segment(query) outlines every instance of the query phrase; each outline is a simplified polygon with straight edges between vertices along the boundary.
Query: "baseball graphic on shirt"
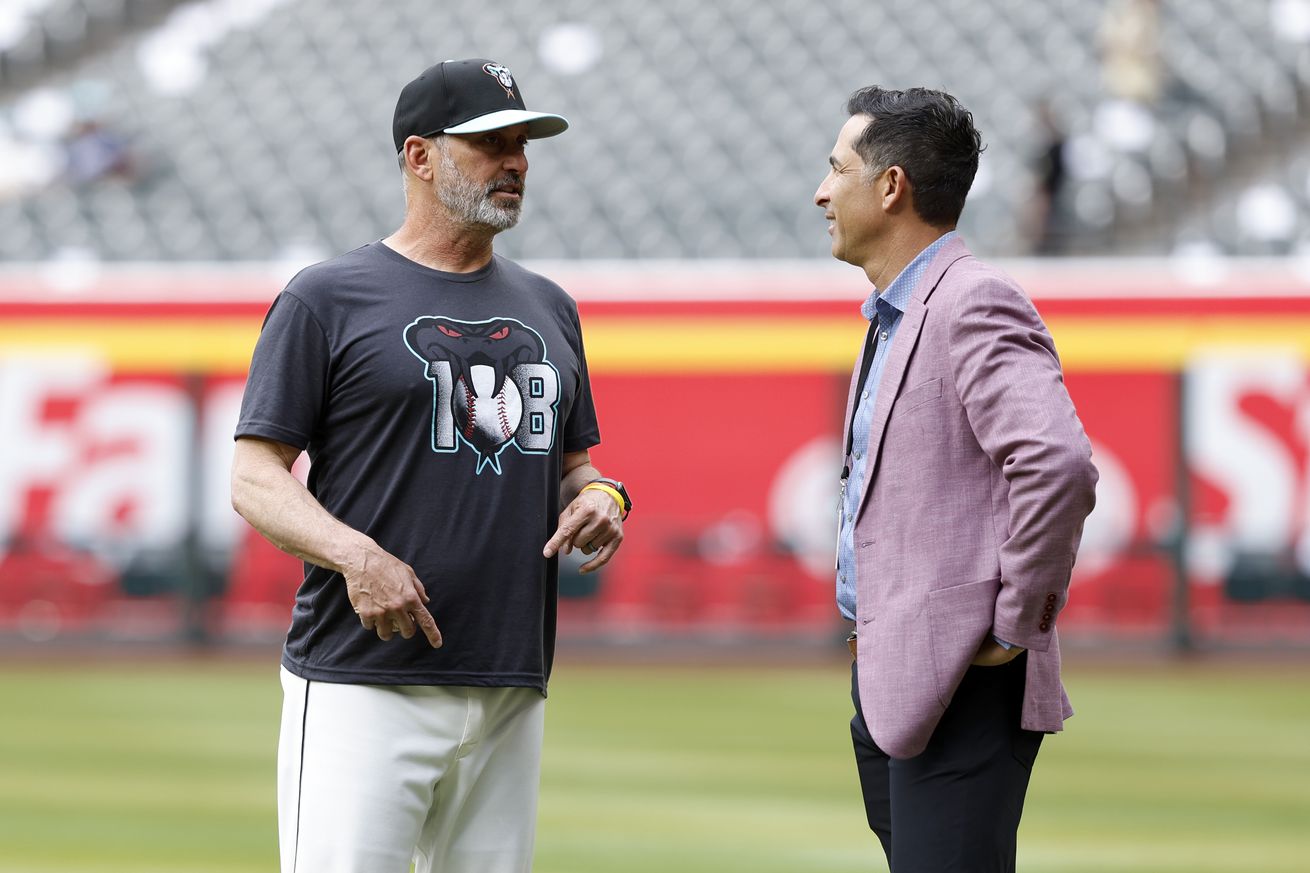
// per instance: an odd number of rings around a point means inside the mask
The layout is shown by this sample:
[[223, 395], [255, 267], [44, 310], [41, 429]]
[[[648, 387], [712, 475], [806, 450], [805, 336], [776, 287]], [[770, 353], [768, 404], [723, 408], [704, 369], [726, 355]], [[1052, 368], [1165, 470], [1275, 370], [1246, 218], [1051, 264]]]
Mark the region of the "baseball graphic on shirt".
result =
[[499, 391], [496, 386], [496, 371], [491, 365], [473, 365], [454, 387], [453, 399], [456, 422], [461, 434], [479, 453], [489, 454], [514, 437], [522, 418], [522, 398], [514, 382], [509, 379], [502, 379]]
[[516, 319], [506, 317], [467, 321], [439, 315], [421, 316], [405, 327], [404, 340], [411, 353], [425, 363], [424, 376], [432, 385], [431, 449], [438, 453], [459, 453], [463, 446], [476, 454], [475, 474], [487, 469], [501, 474], [501, 454], [511, 445], [525, 455], [548, 454], [554, 444], [557, 408], [560, 398], [560, 375], [546, 355], [545, 343], [538, 331]]

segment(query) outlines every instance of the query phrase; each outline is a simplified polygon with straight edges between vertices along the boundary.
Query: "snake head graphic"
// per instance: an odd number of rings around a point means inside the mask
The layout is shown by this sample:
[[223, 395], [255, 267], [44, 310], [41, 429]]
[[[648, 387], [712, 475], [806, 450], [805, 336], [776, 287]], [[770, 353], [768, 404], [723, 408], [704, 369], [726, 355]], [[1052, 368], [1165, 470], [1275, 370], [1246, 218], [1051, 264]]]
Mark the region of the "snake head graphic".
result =
[[507, 97], [513, 98], [514, 81], [511, 72], [506, 66], [495, 63], [487, 63], [482, 68], [483, 72], [495, 79], [506, 92]]
[[494, 394], [501, 391], [508, 373], [520, 364], [541, 362], [544, 358], [544, 346], [537, 333], [512, 319], [495, 319], [479, 322], [459, 321], [440, 316], [429, 316], [418, 319], [407, 328], [405, 339], [413, 352], [429, 362], [442, 361], [449, 362], [456, 382], [471, 384], [471, 368], [480, 364], [494, 369]]

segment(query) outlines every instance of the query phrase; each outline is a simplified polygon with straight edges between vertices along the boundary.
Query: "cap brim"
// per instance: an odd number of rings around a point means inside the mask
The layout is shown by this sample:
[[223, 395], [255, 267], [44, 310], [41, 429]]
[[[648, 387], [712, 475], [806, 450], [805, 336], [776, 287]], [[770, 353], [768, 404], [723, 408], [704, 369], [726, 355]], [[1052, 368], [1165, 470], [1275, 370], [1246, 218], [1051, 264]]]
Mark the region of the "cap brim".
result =
[[453, 127], [445, 128], [442, 132], [448, 134], [464, 134], [484, 132], [521, 124], [528, 124], [528, 138], [543, 138], [557, 135], [567, 130], [569, 123], [564, 117], [552, 114], [514, 109], [507, 109], [494, 112], [471, 119]]

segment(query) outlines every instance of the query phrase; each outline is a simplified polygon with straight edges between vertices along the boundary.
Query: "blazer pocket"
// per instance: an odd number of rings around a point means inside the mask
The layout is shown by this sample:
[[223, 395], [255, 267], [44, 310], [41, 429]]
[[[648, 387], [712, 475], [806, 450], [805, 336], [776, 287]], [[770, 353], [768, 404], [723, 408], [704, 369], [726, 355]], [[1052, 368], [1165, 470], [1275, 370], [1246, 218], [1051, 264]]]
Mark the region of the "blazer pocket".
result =
[[942, 378], [937, 378], [920, 384], [902, 393], [896, 401], [896, 410], [904, 413], [908, 413], [918, 408], [941, 398], [942, 394]]
[[930, 591], [928, 604], [932, 665], [939, 700], [943, 706], [948, 706], [951, 698], [994, 622], [995, 602], [1000, 589], [1000, 577]]

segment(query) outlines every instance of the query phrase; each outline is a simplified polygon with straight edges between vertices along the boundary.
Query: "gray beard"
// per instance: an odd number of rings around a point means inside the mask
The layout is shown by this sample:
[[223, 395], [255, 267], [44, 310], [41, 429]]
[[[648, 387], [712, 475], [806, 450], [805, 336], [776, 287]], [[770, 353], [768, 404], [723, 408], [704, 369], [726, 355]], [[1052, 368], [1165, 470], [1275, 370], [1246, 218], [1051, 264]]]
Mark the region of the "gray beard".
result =
[[[449, 155], [443, 149], [441, 155], [442, 183], [437, 192], [439, 200], [461, 224], [487, 226], [499, 232], [514, 227], [520, 218], [522, 202], [498, 206], [491, 198], [499, 183], [493, 183], [483, 188], [460, 172]], [[520, 180], [520, 187], [525, 191], [524, 183]]]

